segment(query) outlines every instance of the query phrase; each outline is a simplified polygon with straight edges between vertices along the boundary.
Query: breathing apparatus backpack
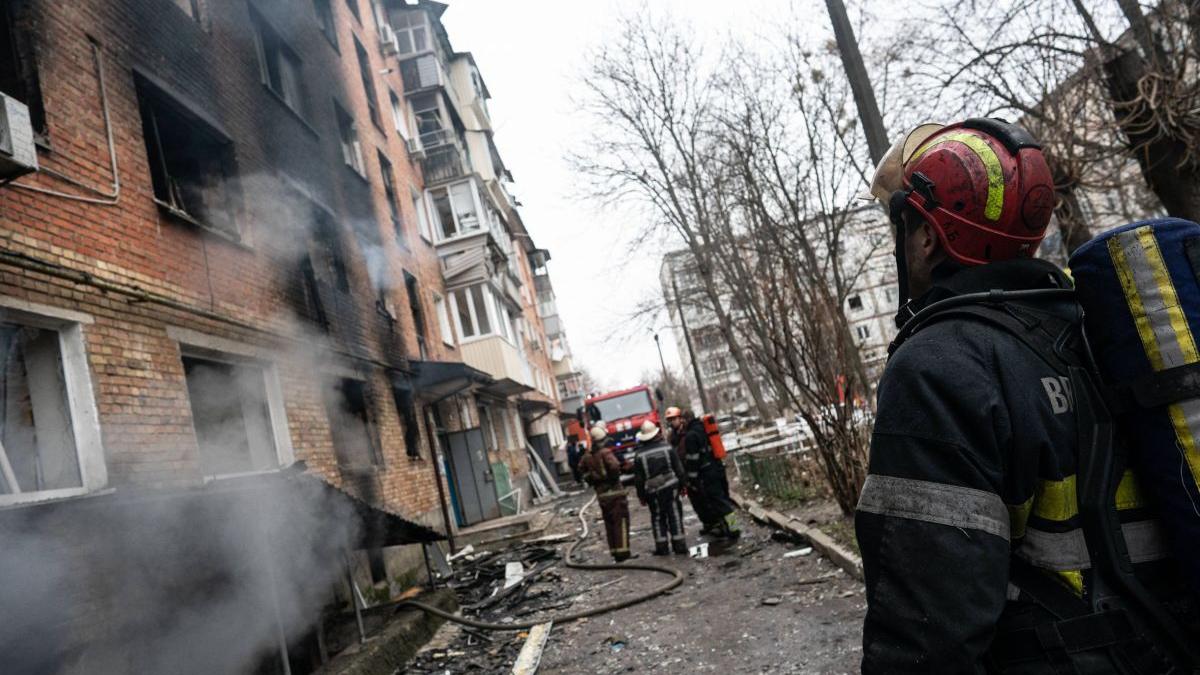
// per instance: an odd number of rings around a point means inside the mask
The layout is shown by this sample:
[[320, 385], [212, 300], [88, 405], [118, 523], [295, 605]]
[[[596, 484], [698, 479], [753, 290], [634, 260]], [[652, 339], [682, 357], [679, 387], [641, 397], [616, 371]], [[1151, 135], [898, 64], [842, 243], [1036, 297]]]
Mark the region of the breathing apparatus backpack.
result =
[[[1127, 468], [1133, 472], [1167, 532], [1175, 558], [1194, 596], [1200, 597], [1200, 342], [1200, 224], [1170, 218], [1136, 222], [1101, 234], [1075, 251], [1068, 263], [1076, 288], [986, 292], [957, 296], [925, 307], [905, 324], [893, 345], [898, 343], [920, 327], [949, 316], [967, 315], [1006, 329], [1047, 362], [1068, 363], [1066, 388], [1076, 410], [1079, 449], [1077, 495], [1081, 524], [1092, 563], [1112, 597], [1167, 654], [1178, 672], [1200, 671], [1197, 636], [1190, 636], [1135, 577], [1115, 504], [1121, 478]], [[1065, 356], [1065, 345], [1033, 338], [1005, 303], [1035, 304], [1041, 301], [1076, 302], [1083, 322], [1072, 330], [1082, 347], [1083, 361]]]
[[704, 414], [701, 418], [711, 451], [714, 458], [719, 461], [723, 461], [727, 454], [725, 446], [721, 436], [718, 422], [715, 416], [711, 414]]

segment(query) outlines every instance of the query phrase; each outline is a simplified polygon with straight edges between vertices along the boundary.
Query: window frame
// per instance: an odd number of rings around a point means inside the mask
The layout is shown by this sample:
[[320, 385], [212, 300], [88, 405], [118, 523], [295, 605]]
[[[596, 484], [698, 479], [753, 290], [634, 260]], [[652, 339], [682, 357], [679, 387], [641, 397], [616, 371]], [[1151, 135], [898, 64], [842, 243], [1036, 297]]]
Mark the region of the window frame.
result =
[[407, 122], [407, 114], [404, 107], [403, 102], [394, 90], [388, 85], [389, 103], [391, 107], [393, 122], [396, 132], [406, 144], [406, 150], [410, 137]]
[[[362, 148], [361, 136], [359, 132], [357, 123], [353, 116], [338, 101], [334, 100], [335, 120], [338, 130], [339, 143], [341, 147], [343, 163], [361, 178], [365, 178], [365, 160]], [[346, 130], [351, 134], [350, 138], [346, 138]]]
[[[482, 282], [458, 288], [448, 292], [453, 310], [455, 324], [460, 338], [459, 345], [493, 337], [506, 338], [499, 330], [498, 317], [495, 316], [495, 292], [489, 283]], [[467, 313], [471, 320], [470, 332], [462, 324], [461, 305], [459, 295], [466, 299]], [[482, 330], [478, 304], [483, 304], [483, 316], [487, 323], [487, 330]], [[476, 302], [475, 293], [477, 288], [480, 295], [479, 302]]]
[[[402, 27], [392, 26], [397, 35], [397, 45], [398, 53], [402, 56], [421, 54], [432, 50], [431, 29], [425, 10], [410, 8], [398, 15], [404, 19], [405, 23]], [[417, 30], [423, 32], [423, 40], [425, 44], [422, 48], [417, 48], [415, 37]], [[419, 16], [419, 21], [415, 24], [410, 17]], [[403, 43], [410, 47], [406, 50], [402, 48]]]
[[100, 490], [107, 486], [108, 478], [101, 428], [84, 338], [84, 326], [92, 324], [95, 320], [87, 314], [0, 296], [0, 308], [4, 309], [6, 322], [56, 332], [66, 398], [66, 414], [70, 417], [81, 486], [15, 494], [0, 494], [0, 506], [79, 496]]
[[370, 63], [370, 57], [365, 47], [356, 35], [352, 37], [361, 82], [364, 89], [364, 96], [368, 106], [369, 116], [374, 126], [382, 132], [384, 127], [381, 113], [379, 109], [378, 89], [375, 85], [375, 75]]
[[384, 192], [397, 242], [401, 246], [407, 248], [402, 221], [401, 207], [398, 201], [396, 178], [393, 165], [382, 150], [377, 149], [377, 155]]
[[[239, 173], [236, 158], [236, 150], [232, 140], [227, 133], [194, 107], [140, 71], [135, 70], [135, 93], [147, 161], [151, 172], [153, 201], [171, 216], [212, 233], [242, 243], [242, 231], [237, 217], [239, 209], [239, 194], [236, 189], [236, 179]], [[160, 119], [164, 113], [175, 116], [193, 134], [203, 134], [214, 148], [219, 148], [220, 152], [216, 159], [220, 182], [222, 202], [217, 210], [229, 226], [224, 228], [202, 214], [194, 214], [186, 209], [187, 204], [176, 204], [172, 195], [161, 196], [154, 177], [161, 174], [161, 180], [168, 182], [173, 179], [163, 147]], [[163, 186], [166, 191], [170, 192], [170, 186]]]
[[410, 186], [410, 198], [417, 216], [418, 230], [420, 237], [428, 244], [432, 245], [434, 241], [434, 234], [430, 217], [426, 195], [425, 191], [419, 191]]
[[[302, 119], [306, 117], [303, 70], [302, 60], [297, 51], [290, 46], [279, 31], [258, 11], [252, 7], [250, 12], [260, 73], [260, 81], [267, 90], [290, 110]], [[278, 62], [273, 64], [268, 52], [268, 37], [275, 45], [274, 53], [278, 58]], [[278, 89], [272, 81], [271, 74], [272, 64], [278, 75], [279, 83]], [[289, 93], [289, 77], [291, 90]]]
[[438, 315], [439, 327], [443, 344], [449, 347], [456, 347], [455, 339], [448, 306], [445, 297], [438, 293], [433, 292], [432, 296], [436, 314]]
[[335, 15], [332, 4], [332, 0], [313, 0], [314, 15], [316, 16], [319, 29], [322, 34], [336, 52], [340, 52], [337, 36], [337, 27]]

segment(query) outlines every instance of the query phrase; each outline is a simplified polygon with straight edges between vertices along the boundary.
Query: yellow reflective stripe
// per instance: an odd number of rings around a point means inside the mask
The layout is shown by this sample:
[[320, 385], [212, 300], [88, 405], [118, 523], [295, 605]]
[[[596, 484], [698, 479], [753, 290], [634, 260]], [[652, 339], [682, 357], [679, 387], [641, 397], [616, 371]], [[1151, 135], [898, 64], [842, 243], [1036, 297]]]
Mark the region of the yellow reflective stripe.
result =
[[1163, 369], [1163, 360], [1149, 318], [1137, 289], [1133, 273], [1119, 238], [1113, 237], [1106, 243], [1127, 303], [1135, 322], [1135, 326], [1152, 367], [1156, 371]]
[[1082, 571], [1076, 570], [1069, 570], [1067, 571], [1060, 571], [1054, 572], [1058, 580], [1068, 586], [1075, 595], [1082, 597], [1083, 593], [1083, 576]]
[[1018, 505], [1007, 505], [1010, 518], [1010, 538], [1013, 540], [1019, 539], [1024, 536], [1028, 519], [1033, 505], [1034, 497], [1032, 496], [1023, 503]]
[[[1108, 248], [1137, 328], [1141, 342], [1155, 371], [1200, 361], [1200, 354], [1179, 300], [1152, 229], [1147, 225], [1109, 239]], [[1177, 439], [1194, 480], [1200, 485], [1200, 450], [1197, 445], [1195, 418], [1199, 413], [1200, 402], [1190, 401], [1168, 405], [1168, 413]], [[1129, 262], [1131, 257], [1142, 261], [1137, 270]], [[1189, 421], [1189, 409], [1193, 418]]]
[[[1076, 475], [1072, 475], [1060, 480], [1045, 480], [1038, 483], [1033, 500], [1033, 514], [1045, 520], [1059, 522], [1066, 521], [1078, 514], [1078, 500]], [[1118, 510], [1128, 510], [1144, 506], [1136, 480], [1132, 472], [1127, 469], [1122, 476], [1114, 500]]]
[[1133, 473], [1127, 470], [1123, 475], [1118, 487], [1115, 498], [1116, 508], [1119, 510], [1127, 510], [1145, 507], [1145, 503], [1141, 496], [1140, 487]]
[[948, 142], [956, 141], [964, 144], [976, 154], [983, 164], [988, 178], [988, 192], [984, 215], [991, 221], [998, 221], [1003, 210], [1005, 181], [1002, 166], [998, 157], [990, 145], [979, 136], [969, 132], [956, 132], [939, 137], [919, 149], [909, 161], [915, 161], [926, 152], [936, 146]]

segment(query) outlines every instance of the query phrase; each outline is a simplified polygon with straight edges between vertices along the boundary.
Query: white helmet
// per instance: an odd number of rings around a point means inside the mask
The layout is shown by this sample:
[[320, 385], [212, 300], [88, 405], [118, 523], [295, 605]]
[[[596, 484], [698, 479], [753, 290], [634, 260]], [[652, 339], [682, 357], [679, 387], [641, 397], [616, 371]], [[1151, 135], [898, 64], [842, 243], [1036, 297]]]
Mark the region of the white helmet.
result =
[[636, 435], [637, 441], [644, 443], [650, 441], [659, 435], [659, 427], [650, 420], [648, 419], [643, 422], [640, 430]]
[[605, 440], [608, 434], [604, 426], [597, 424], [591, 428], [590, 433], [591, 437], [594, 442], [599, 442]]

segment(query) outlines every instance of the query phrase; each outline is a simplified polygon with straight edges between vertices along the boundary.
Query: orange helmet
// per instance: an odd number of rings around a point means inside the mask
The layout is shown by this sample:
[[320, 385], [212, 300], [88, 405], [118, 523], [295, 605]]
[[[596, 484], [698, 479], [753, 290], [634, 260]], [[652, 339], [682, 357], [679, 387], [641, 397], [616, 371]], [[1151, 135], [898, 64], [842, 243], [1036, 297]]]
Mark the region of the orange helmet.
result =
[[975, 265], [1033, 255], [1043, 238], [1056, 201], [1050, 170], [1039, 144], [1025, 129], [999, 119], [973, 118], [943, 128], [931, 134], [909, 157], [903, 158], [903, 188], [892, 194], [888, 205], [892, 220], [899, 226], [902, 212], [907, 208], [913, 210], [932, 226], [949, 257], [962, 264]]

